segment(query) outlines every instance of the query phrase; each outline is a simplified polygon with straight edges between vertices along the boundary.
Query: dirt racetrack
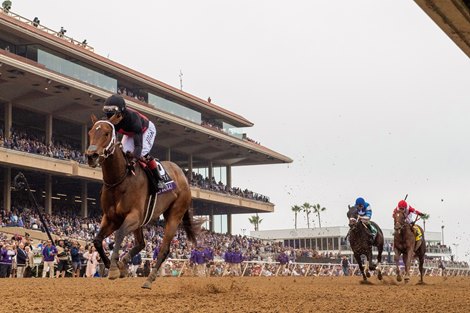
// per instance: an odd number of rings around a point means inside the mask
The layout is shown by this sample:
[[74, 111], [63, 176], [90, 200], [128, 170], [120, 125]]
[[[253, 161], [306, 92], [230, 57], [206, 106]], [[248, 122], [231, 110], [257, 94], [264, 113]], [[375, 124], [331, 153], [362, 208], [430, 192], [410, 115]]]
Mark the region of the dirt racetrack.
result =
[[374, 276], [371, 280], [373, 284], [360, 284], [357, 277], [289, 277], [195, 278], [191, 277], [171, 278], [162, 278], [158, 277], [151, 290], [140, 289], [143, 278], [130, 278], [114, 281], [106, 279], [71, 279], [0, 279], [0, 312], [85, 312], [89, 313], [106, 312], [164, 312], [168, 313], [193, 312], [378, 312], [470, 312], [470, 277], [426, 277], [426, 285], [416, 285], [416, 277], [407, 285], [397, 285], [391, 277], [385, 277], [383, 282], [378, 282]]

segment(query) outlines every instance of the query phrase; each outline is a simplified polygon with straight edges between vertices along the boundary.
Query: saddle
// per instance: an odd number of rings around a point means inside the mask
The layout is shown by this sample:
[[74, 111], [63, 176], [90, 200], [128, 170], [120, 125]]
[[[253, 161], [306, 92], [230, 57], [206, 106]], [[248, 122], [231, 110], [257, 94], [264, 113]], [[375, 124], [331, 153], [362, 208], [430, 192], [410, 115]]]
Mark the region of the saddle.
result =
[[158, 189], [158, 177], [155, 177], [154, 173], [150, 169], [147, 164], [145, 160], [140, 159], [139, 164], [146, 174], [149, 181], [149, 194], [153, 195], [155, 194], [159, 194], [170, 191], [176, 188], [176, 184], [166, 171], [163, 166], [159, 160], [155, 160], [157, 164], [157, 168], [160, 174], [164, 184], [166, 188], [162, 189]]

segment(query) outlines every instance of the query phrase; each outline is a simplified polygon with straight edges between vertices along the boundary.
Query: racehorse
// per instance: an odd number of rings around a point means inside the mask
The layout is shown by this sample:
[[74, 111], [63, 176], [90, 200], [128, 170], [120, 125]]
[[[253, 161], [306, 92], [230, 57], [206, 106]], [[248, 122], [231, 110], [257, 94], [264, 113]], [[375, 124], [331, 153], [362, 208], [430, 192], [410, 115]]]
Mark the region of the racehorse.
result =
[[[143, 228], [144, 220], [147, 220], [146, 204], [149, 200], [149, 182], [143, 169], [138, 165], [133, 166], [116, 140], [114, 124], [118, 122], [119, 117], [114, 116], [107, 120], [99, 120], [92, 114], [93, 125], [89, 132], [89, 146], [86, 152], [89, 167], [101, 166], [103, 177], [103, 186], [101, 190], [100, 202], [103, 212], [99, 233], [92, 241], [105, 265], [109, 270], [109, 278], [113, 279], [126, 276], [126, 266], [131, 259], [145, 247]], [[149, 222], [157, 221], [162, 213], [165, 220], [164, 238], [158, 255], [157, 261], [142, 288], [150, 289], [160, 267], [168, 254], [171, 241], [181, 223], [186, 232], [188, 239], [195, 243], [202, 221], [193, 220], [193, 212], [190, 208], [191, 200], [190, 188], [186, 177], [180, 167], [171, 162], [165, 161], [162, 164], [166, 172], [174, 181], [177, 186], [174, 190], [158, 195], [155, 209]], [[124, 237], [133, 231], [136, 244], [119, 262], [119, 251]], [[105, 238], [109, 236], [115, 231], [115, 240], [111, 260], [105, 254], [102, 243]]]
[[402, 279], [399, 266], [399, 260], [401, 255], [403, 255], [403, 260], [405, 267], [404, 279], [406, 284], [410, 278], [409, 273], [411, 262], [414, 257], [417, 257], [419, 261], [420, 279], [420, 283], [424, 283], [423, 278], [424, 272], [423, 267], [426, 250], [426, 246], [424, 236], [424, 232], [420, 226], [416, 225], [420, 229], [422, 236], [422, 241], [419, 247], [417, 248], [418, 241], [416, 239], [413, 229], [414, 223], [412, 224], [407, 223], [405, 214], [403, 210], [396, 210], [393, 215], [394, 221], [394, 249], [395, 255], [394, 259], [396, 264], [397, 280], [399, 283]]
[[[382, 255], [384, 243], [384, 237], [382, 231], [378, 225], [371, 221], [372, 225], [377, 229], [377, 233], [372, 244], [370, 241], [370, 235], [366, 225], [358, 220], [358, 211], [356, 206], [350, 206], [347, 215], [349, 219], [349, 225], [350, 229], [348, 234], [350, 245], [356, 261], [363, 276], [363, 280], [365, 283], [370, 275], [369, 269], [376, 270], [379, 281], [382, 279], [381, 266]], [[372, 246], [376, 246], [378, 250], [377, 265], [372, 264]], [[366, 256], [365, 269], [362, 263], [361, 254]]]

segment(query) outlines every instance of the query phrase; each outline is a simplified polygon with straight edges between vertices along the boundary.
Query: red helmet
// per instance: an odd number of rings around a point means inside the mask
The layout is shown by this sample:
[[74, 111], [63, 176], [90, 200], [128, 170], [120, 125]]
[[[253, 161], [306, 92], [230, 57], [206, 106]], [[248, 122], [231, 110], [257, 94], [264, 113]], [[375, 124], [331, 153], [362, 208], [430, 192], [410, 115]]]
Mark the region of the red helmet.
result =
[[400, 202], [399, 200], [398, 207], [400, 209], [406, 209], [408, 206], [407, 202], [405, 200], [401, 200]]

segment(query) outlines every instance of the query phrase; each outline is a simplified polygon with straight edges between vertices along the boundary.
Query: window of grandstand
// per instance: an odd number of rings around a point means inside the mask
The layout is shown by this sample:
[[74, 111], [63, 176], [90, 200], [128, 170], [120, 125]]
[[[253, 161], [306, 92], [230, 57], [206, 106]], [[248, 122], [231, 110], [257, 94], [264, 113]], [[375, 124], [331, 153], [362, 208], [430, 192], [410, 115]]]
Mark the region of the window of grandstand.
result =
[[148, 103], [152, 105], [158, 109], [175, 115], [198, 124], [201, 124], [201, 113], [191, 109], [183, 106], [172, 101], [156, 95], [149, 93], [148, 96]]

